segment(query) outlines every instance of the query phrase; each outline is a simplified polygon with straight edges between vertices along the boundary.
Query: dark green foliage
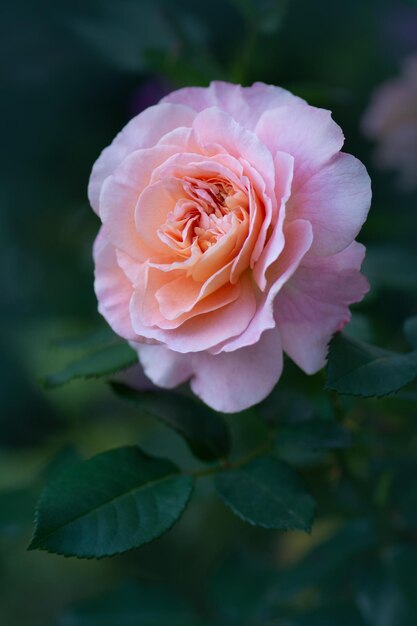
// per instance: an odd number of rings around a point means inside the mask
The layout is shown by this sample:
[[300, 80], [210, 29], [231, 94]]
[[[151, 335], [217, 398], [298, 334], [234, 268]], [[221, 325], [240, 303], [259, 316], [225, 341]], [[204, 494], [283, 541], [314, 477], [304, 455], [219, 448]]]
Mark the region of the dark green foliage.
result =
[[158, 390], [157, 392], [137, 391], [121, 383], [114, 382], [110, 384], [117, 394], [131, 401], [142, 411], [157, 418], [184, 437], [193, 453], [198, 457], [204, 460], [211, 460], [227, 456], [230, 449], [230, 438], [228, 429], [226, 424], [220, 415], [203, 404], [188, 396]]
[[333, 389], [342, 394], [370, 397], [374, 396], [381, 397], [397, 391], [414, 380], [417, 375], [417, 349], [407, 354], [401, 354], [383, 349], [352, 338], [343, 333], [336, 336], [331, 343], [327, 373], [327, 388]]
[[56, 373], [46, 374], [42, 379], [42, 383], [45, 388], [52, 388], [57, 387], [79, 378], [93, 378], [97, 377], [108, 376], [129, 367], [137, 362], [137, 354], [125, 343], [118, 343], [84, 356], [69, 364], [64, 368]]
[[273, 457], [262, 457], [252, 461], [246, 465], [220, 473], [216, 476], [215, 483], [218, 492], [227, 506], [242, 519], [250, 523], [265, 528], [287, 530], [292, 529], [310, 532], [316, 506], [315, 501], [308, 493], [291, 467]]
[[277, 446], [287, 446], [317, 450], [334, 449], [350, 447], [350, 432], [337, 422], [330, 419], [314, 419], [308, 421], [279, 427], [276, 440]]
[[110, 556], [147, 543], [167, 531], [181, 515], [191, 495], [194, 478], [180, 474], [176, 466], [169, 461], [148, 456], [138, 448], [131, 446], [103, 453], [89, 460], [65, 470], [49, 483], [43, 492], [37, 506], [34, 536], [30, 545], [31, 550], [37, 548], [69, 556], [88, 557]]

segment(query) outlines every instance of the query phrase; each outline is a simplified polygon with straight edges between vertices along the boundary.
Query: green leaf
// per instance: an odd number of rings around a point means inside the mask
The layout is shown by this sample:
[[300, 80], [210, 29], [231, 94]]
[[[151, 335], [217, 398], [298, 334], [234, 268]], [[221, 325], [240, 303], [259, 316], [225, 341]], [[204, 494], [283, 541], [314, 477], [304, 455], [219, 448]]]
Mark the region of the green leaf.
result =
[[306, 422], [302, 422], [298, 424], [286, 425], [278, 429], [276, 444], [279, 447], [283, 446], [288, 447], [308, 448], [318, 450], [344, 448], [349, 447], [350, 443], [350, 433], [342, 425], [335, 421], [328, 419], [314, 419]]
[[54, 339], [51, 343], [51, 347], [62, 350], [93, 350], [106, 347], [115, 343], [121, 343], [120, 338], [107, 326], [105, 326], [90, 332], [79, 335]]
[[140, 546], [151, 541], [170, 529], [180, 516], [188, 503], [193, 485], [193, 477], [180, 474], [178, 468], [170, 461], [149, 456], [136, 447], [130, 446], [105, 452], [63, 471], [44, 489], [39, 500], [36, 513], [35, 530], [29, 549], [41, 549], [60, 554], [87, 558], [109, 556]]
[[163, 587], [152, 585], [144, 585], [128, 584], [117, 590], [84, 602], [80, 605], [66, 611], [59, 619], [58, 626], [159, 626], [163, 625], [176, 626], [202, 626], [201, 622], [182, 599]]
[[332, 389], [342, 394], [370, 397], [374, 396], [380, 397], [397, 391], [412, 381], [417, 375], [417, 350], [404, 354], [396, 353], [353, 339], [343, 333], [337, 335], [331, 343], [327, 371], [327, 388]]
[[154, 392], [139, 392], [121, 383], [112, 382], [111, 387], [119, 395], [133, 402], [143, 411], [150, 415], [155, 417], [184, 437], [194, 455], [203, 460], [212, 460], [227, 456], [230, 449], [230, 436], [226, 423], [217, 413], [206, 406], [190, 397], [175, 393], [162, 391]]
[[120, 343], [84, 356], [69, 364], [61, 370], [55, 373], [46, 374], [41, 380], [44, 387], [49, 389], [65, 384], [75, 379], [101, 377], [110, 375], [131, 366], [137, 362], [137, 356], [134, 350], [131, 349], [127, 343]]
[[215, 478], [216, 489], [227, 506], [244, 521], [266, 528], [272, 528], [284, 530], [296, 529], [310, 532], [316, 506], [315, 499], [306, 491], [297, 475], [291, 467], [273, 457], [265, 456], [251, 462], [246, 465], [217, 474]]

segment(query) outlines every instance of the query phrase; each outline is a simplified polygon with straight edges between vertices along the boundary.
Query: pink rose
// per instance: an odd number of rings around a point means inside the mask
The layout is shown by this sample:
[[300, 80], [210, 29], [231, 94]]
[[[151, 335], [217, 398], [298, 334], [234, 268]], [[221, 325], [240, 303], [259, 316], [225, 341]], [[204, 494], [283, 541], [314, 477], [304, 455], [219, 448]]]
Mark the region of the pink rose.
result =
[[258, 83], [248, 88], [216, 81], [208, 87], [177, 90], [130, 121], [94, 164], [89, 186], [89, 199], [103, 224], [94, 246], [96, 292], [100, 311], [112, 328], [136, 349], [147, 376], [158, 386], [170, 388], [189, 380], [193, 391], [213, 409], [235, 413], [266, 398], [281, 375], [284, 351], [305, 373], [315, 373], [325, 364], [328, 341], [350, 320], [349, 305], [360, 300], [367, 291], [367, 281], [359, 272], [365, 248], [354, 241], [367, 215], [371, 197], [369, 177], [363, 165], [351, 155], [340, 153], [344, 135], [327, 110], [312, 107], [283, 89]]
[[402, 75], [381, 85], [374, 94], [369, 107], [365, 114], [363, 121], [363, 129], [366, 135], [378, 142], [375, 157], [376, 164], [382, 169], [390, 169], [397, 170], [399, 174], [399, 184], [405, 190], [417, 189], [417, 55], [408, 59], [404, 64]]

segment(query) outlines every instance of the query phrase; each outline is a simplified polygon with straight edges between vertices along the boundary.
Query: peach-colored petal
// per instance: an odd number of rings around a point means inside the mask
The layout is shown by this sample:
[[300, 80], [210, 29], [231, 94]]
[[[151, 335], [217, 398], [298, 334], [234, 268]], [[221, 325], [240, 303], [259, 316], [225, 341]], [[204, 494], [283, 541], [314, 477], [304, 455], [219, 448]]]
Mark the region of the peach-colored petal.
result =
[[141, 192], [146, 189], [153, 171], [158, 166], [171, 156], [176, 153], [177, 149], [169, 146], [161, 146], [155, 148], [136, 151], [129, 155], [109, 177], [103, 183], [100, 198], [100, 204], [101, 218], [106, 228], [109, 237], [113, 244], [135, 259], [144, 260], [154, 253], [153, 249], [145, 245], [140, 235], [142, 231], [135, 226], [135, 209]]
[[234, 222], [229, 231], [205, 252], [191, 270], [191, 276], [197, 281], [201, 283], [206, 281], [230, 262], [234, 259], [241, 249], [244, 241], [248, 233], [248, 217], [246, 216], [241, 223]]
[[158, 142], [160, 138], [175, 128], [183, 126], [191, 126], [195, 114], [193, 110], [183, 105], [170, 104], [166, 103], [151, 107], [132, 119], [128, 123], [116, 137], [110, 146], [104, 149], [95, 163], [90, 178], [88, 189], [88, 195], [90, 203], [96, 213], [100, 214], [100, 205], [99, 200], [102, 186], [105, 179], [112, 174], [115, 170], [126, 157], [136, 150], [153, 146]]
[[207, 178], [215, 176], [219, 176], [229, 180], [237, 188], [243, 188], [242, 182], [243, 170], [242, 164], [236, 158], [226, 154], [215, 154], [215, 156], [210, 156], [206, 154], [201, 154], [177, 151], [178, 152], [168, 159], [154, 170], [151, 181], [151, 184], [163, 179], [173, 177], [181, 179], [185, 177], [202, 178]]
[[268, 290], [258, 297], [257, 310], [247, 329], [241, 335], [226, 342], [210, 352], [216, 354], [223, 352], [230, 352], [255, 343], [259, 340], [263, 332], [276, 326], [274, 314], [274, 301], [277, 295], [297, 269], [311, 246], [313, 240], [311, 224], [304, 220], [297, 220], [288, 224], [285, 231], [285, 247], [282, 253], [268, 271]]
[[150, 185], [144, 189], [139, 198], [134, 213], [134, 219], [135, 229], [138, 233], [138, 237], [148, 249], [152, 251], [147, 258], [160, 255], [172, 256], [170, 248], [162, 240], [158, 235], [158, 230], [166, 221], [169, 213], [175, 208], [176, 202], [184, 196], [184, 190], [180, 181], [174, 178], [166, 178], [156, 183]]
[[180, 353], [195, 352], [210, 349], [230, 338], [241, 334], [248, 326], [256, 311], [256, 300], [252, 285], [249, 280], [243, 276], [235, 287], [238, 291], [238, 296], [233, 302], [211, 312], [192, 317], [176, 328], [175, 331], [165, 330], [161, 327], [149, 327], [144, 325], [140, 309], [141, 305], [141, 297], [140, 292], [136, 291], [131, 300], [130, 311], [133, 328], [137, 334], [164, 344], [171, 349]]
[[341, 329], [350, 319], [349, 305], [362, 299], [368, 288], [367, 279], [359, 272], [366, 248], [354, 241], [344, 250], [336, 255], [325, 257], [308, 257], [278, 295], [275, 301], [275, 315], [281, 335], [284, 350], [301, 369], [310, 374], [314, 373], [324, 366], [327, 354], [327, 347], [332, 335]]
[[240, 243], [240, 250], [238, 250], [231, 270], [230, 281], [233, 283], [237, 282], [241, 275], [251, 264], [251, 259], [253, 259], [256, 243], [260, 240], [262, 236], [261, 232], [262, 226], [267, 220], [265, 213], [265, 208], [250, 186], [248, 195], [249, 201], [249, 223], [245, 237]]
[[[239, 297], [241, 289], [240, 284], [234, 285], [227, 284], [222, 275], [227, 271], [224, 267], [218, 274], [222, 284], [217, 284], [216, 280], [217, 276], [213, 276], [206, 284], [193, 286], [194, 280], [185, 278], [183, 272], [173, 271], [167, 277], [161, 272], [151, 266], [144, 264], [136, 268], [134, 295], [130, 304], [131, 316], [135, 319], [137, 327], [144, 326], [148, 328], [155, 327], [165, 330], [175, 329], [192, 317], [201, 315], [217, 309], [234, 301]], [[190, 284], [186, 288], [187, 292], [182, 299], [182, 292], [178, 292], [178, 286], [182, 284], [182, 280], [188, 280]], [[142, 327], [142, 333], [147, 332]]]

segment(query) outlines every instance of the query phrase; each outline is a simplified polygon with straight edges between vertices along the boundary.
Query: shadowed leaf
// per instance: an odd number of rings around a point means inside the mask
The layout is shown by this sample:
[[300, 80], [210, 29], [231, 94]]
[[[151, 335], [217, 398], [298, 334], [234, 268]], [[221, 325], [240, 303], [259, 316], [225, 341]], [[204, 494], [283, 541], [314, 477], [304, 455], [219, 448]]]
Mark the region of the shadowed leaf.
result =
[[178, 519], [187, 505], [193, 487], [193, 477], [180, 474], [177, 467], [170, 461], [149, 456], [136, 447], [132, 446], [108, 451], [69, 468], [61, 473], [42, 492], [37, 508], [34, 535], [29, 549], [41, 549], [60, 554], [87, 558], [109, 556], [140, 546], [156, 538], [168, 530]]

